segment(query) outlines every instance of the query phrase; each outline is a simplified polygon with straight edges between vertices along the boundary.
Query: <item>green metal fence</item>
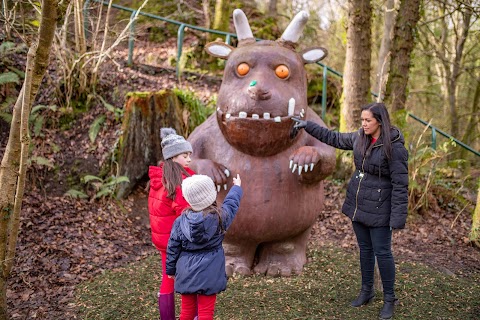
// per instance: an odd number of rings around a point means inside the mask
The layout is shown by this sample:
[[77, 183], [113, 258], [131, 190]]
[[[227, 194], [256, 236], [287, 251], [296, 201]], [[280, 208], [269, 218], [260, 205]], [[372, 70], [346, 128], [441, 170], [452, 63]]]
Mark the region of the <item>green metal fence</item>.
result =
[[[143, 16], [173, 24], [178, 26], [177, 38], [177, 54], [176, 75], [179, 76], [179, 62], [182, 54], [185, 29], [187, 27], [191, 29], [218, 35], [225, 36], [225, 42], [230, 45], [231, 41], [231, 37], [236, 37], [236, 34], [217, 30], [208, 29], [193, 25], [184, 23], [152, 14], [143, 12], [138, 12], [138, 14]], [[437, 141], [437, 133], [453, 141], [457, 144], [476, 155], [480, 157], [480, 152], [475, 150], [452, 136], [446, 133], [429, 123], [408, 112], [408, 116], [428, 127], [432, 130], [432, 140], [431, 145], [433, 149], [436, 149]], [[341, 78], [343, 78], [342, 74], [322, 63], [317, 62], [323, 69], [322, 100], [322, 108], [321, 117], [325, 120], [327, 99], [327, 84], [328, 72]], [[128, 64], [133, 66], [133, 58], [135, 35], [135, 23], [132, 21], [129, 32], [130, 32], [128, 46], [129, 50], [128, 55]], [[131, 13], [130, 19], [133, 20], [137, 13], [137, 10], [112, 3], [111, 7]], [[91, 0], [86, 0], [83, 8], [84, 12], [85, 22], [84, 21], [85, 35], [88, 31], [88, 12]], [[94, 2], [109, 6], [109, 1], [92, 0]]]

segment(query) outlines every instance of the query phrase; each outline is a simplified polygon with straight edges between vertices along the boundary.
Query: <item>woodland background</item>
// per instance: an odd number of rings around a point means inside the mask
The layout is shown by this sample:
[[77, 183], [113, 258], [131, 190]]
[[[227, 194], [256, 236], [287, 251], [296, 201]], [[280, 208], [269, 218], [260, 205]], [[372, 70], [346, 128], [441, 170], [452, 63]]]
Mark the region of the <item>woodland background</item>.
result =
[[[160, 92], [176, 96], [186, 117], [177, 120], [186, 136], [213, 111], [222, 74], [223, 62], [207, 56], [203, 49], [206, 43], [220, 36], [186, 28], [182, 57], [177, 59], [177, 25], [139, 15], [135, 23], [133, 64], [128, 64], [129, 19], [131, 14], [96, 2], [46, 0], [39, 2], [4, 0], [2, 4], [0, 46], [0, 208], [3, 218], [0, 222], [0, 318], [76, 318], [75, 286], [104, 272], [156, 254], [150, 243], [145, 189], [147, 176], [137, 180], [126, 197], [117, 200], [116, 192], [128, 179], [119, 172], [121, 140], [129, 92]], [[345, 131], [359, 127], [358, 107], [380, 96], [388, 105], [397, 125], [405, 132], [410, 156], [410, 197], [408, 229], [393, 240], [399, 257], [432, 265], [448, 274], [467, 277], [479, 273], [479, 224], [478, 191], [480, 157], [458, 146], [454, 141], [438, 136], [436, 149], [431, 148], [431, 130], [409, 117], [411, 113], [470, 146], [474, 150], [480, 150], [480, 30], [478, 1], [414, 1], [410, 0], [364, 1], [240, 1], [114, 1], [120, 5], [203, 28], [234, 32], [231, 14], [234, 8], [244, 9], [256, 38], [277, 39], [296, 12], [303, 9], [311, 14], [300, 43], [302, 47], [321, 46], [327, 48], [330, 54], [323, 62], [344, 77], [328, 73], [326, 122], [329, 127]], [[312, 247], [331, 242], [354, 251], [355, 242], [339, 210], [348, 168], [349, 154], [338, 154], [338, 172], [328, 180], [329, 199], [312, 234]], [[309, 104], [321, 114], [323, 67], [308, 66]]]

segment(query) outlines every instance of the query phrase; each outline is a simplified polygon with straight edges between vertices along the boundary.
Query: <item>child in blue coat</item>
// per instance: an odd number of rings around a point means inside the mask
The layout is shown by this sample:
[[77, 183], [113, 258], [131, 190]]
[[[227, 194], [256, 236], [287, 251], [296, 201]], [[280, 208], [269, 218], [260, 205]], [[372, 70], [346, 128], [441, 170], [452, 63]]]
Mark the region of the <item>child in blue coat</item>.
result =
[[242, 195], [241, 180], [239, 176], [233, 178], [234, 185], [225, 198], [221, 209], [217, 208], [215, 204], [217, 193], [214, 182], [210, 177], [203, 175], [194, 175], [183, 180], [182, 185], [182, 194], [191, 207], [186, 209], [182, 215], [175, 220], [171, 233], [167, 248], [166, 274], [170, 277], [175, 277], [175, 291], [181, 294], [181, 309], [180, 320], [193, 320], [198, 304], [198, 318], [202, 320], [213, 319], [216, 298], [216, 294], [226, 289], [227, 279], [225, 271], [225, 256], [222, 243], [226, 231], [231, 224], [238, 210]]

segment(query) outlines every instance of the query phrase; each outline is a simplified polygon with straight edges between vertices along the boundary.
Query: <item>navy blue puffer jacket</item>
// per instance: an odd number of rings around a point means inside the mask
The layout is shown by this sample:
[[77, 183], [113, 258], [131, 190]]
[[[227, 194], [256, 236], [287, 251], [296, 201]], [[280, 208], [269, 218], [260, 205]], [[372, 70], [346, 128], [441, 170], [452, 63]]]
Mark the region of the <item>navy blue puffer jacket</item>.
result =
[[353, 221], [357, 221], [369, 227], [380, 227], [389, 226], [395, 229], [401, 229], [405, 227], [408, 203], [408, 153], [404, 145], [405, 141], [400, 131], [396, 128], [391, 128], [391, 159], [387, 158], [383, 150], [382, 137], [377, 140], [372, 147], [370, 155], [365, 158], [358, 145], [359, 138], [364, 129], [350, 133], [339, 133], [320, 126], [308, 120], [305, 130], [312, 136], [325, 143], [336, 148], [347, 150], [353, 150], [354, 156], [355, 170], [349, 182], [345, 201], [341, 211]]
[[[218, 214], [210, 212], [196, 212], [189, 209], [175, 220], [167, 247], [166, 275], [175, 275], [175, 291], [181, 294], [194, 294], [211, 295], [226, 290], [227, 279], [225, 268], [225, 256], [222, 244], [224, 234], [219, 225]], [[222, 220], [224, 232], [229, 228], [238, 210], [243, 191], [239, 186], [234, 185], [225, 198], [222, 207]]]

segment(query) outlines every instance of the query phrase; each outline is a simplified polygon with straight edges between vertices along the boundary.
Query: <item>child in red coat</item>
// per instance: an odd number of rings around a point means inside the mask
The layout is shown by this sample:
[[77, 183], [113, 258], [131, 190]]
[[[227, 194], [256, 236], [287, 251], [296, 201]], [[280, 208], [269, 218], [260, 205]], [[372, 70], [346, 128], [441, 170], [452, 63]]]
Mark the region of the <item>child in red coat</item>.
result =
[[177, 135], [175, 130], [171, 128], [161, 128], [161, 144], [163, 157], [164, 159], [159, 166], [149, 166], [150, 188], [148, 202], [150, 221], [152, 236], [152, 241], [155, 246], [161, 253], [162, 269], [162, 279], [158, 298], [160, 317], [161, 320], [175, 320], [174, 280], [167, 277], [166, 272], [166, 250], [172, 227], [175, 220], [189, 204], [187, 203], [182, 194], [181, 184], [184, 179], [196, 173], [188, 167], [191, 161], [192, 146], [184, 137]]

